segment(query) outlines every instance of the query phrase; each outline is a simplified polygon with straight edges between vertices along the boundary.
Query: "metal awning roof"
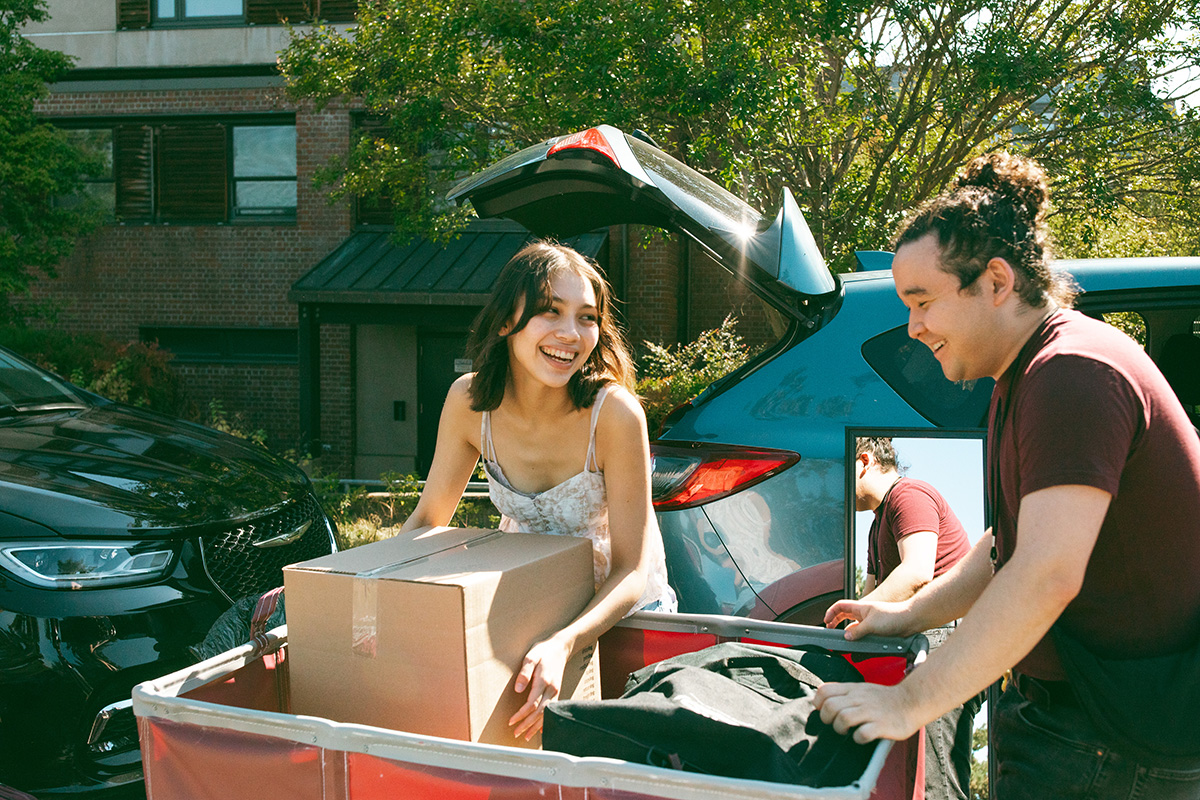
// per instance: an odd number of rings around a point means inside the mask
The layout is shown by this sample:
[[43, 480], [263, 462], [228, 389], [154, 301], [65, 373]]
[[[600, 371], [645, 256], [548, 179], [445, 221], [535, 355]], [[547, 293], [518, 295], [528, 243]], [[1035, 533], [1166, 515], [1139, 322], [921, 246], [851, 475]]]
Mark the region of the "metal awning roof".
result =
[[[525, 229], [511, 222], [485, 220], [472, 222], [459, 237], [445, 246], [417, 236], [401, 245], [391, 241], [391, 230], [364, 230], [353, 233], [309, 272], [293, 284], [288, 296], [291, 301], [302, 304], [328, 304], [455, 305], [483, 306], [500, 271], [512, 256], [535, 237]], [[602, 230], [573, 237], [564, 242], [590, 257], [596, 257], [608, 236]]]

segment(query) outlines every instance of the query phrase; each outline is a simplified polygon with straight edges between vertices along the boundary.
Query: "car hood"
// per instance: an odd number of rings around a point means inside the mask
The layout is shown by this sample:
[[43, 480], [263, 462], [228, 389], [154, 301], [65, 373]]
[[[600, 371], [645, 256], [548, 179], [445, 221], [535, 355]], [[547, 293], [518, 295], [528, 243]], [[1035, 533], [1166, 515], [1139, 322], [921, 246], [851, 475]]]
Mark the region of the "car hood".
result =
[[0, 509], [65, 536], [99, 537], [161, 535], [192, 528], [196, 533], [263, 513], [307, 491], [304, 473], [255, 446], [217, 431], [137, 409], [110, 404], [0, 419]]

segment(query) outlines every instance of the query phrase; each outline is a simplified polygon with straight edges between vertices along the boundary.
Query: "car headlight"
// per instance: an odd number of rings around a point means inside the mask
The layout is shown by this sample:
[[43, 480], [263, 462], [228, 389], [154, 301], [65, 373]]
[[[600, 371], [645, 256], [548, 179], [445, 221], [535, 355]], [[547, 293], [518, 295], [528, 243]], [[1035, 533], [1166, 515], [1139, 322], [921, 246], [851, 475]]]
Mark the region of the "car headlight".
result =
[[152, 581], [165, 575], [172, 565], [173, 553], [170, 549], [147, 549], [147, 545], [113, 544], [75, 544], [22, 542], [0, 545], [0, 565], [25, 581], [41, 587], [55, 589], [83, 589]]

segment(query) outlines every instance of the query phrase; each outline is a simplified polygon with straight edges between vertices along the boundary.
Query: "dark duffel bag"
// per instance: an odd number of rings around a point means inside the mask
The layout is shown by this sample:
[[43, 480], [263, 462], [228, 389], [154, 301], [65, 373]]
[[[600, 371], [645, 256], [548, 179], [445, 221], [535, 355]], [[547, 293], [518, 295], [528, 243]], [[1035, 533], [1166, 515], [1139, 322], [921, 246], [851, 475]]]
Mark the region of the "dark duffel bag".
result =
[[861, 682], [863, 677], [843, 658], [824, 651], [791, 650], [751, 644], [725, 643], [660, 662], [632, 673], [621, 698], [601, 701], [570, 701], [551, 703], [545, 711], [543, 748], [581, 756], [600, 756], [715, 775], [821, 787], [849, 785], [862, 777], [875, 745], [861, 745], [822, 722], [811, 701], [817, 687], [826, 681]]

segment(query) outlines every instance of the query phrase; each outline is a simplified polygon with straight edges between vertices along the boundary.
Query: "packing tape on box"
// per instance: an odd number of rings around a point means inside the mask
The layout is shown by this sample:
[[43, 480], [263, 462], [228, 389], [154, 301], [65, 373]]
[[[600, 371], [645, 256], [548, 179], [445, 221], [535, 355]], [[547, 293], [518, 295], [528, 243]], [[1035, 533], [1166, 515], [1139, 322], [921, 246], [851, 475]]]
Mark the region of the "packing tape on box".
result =
[[352, 588], [352, 653], [368, 658], [376, 658], [378, 646], [377, 626], [378, 608], [378, 576], [450, 552], [470, 547], [501, 535], [501, 531], [489, 531], [464, 541], [422, 555], [355, 573]]
[[378, 581], [365, 579], [359, 574], [355, 579], [353, 585], [352, 611], [353, 615], [352, 636], [352, 650], [355, 654], [369, 658], [375, 658], [377, 653], [377, 591]]

